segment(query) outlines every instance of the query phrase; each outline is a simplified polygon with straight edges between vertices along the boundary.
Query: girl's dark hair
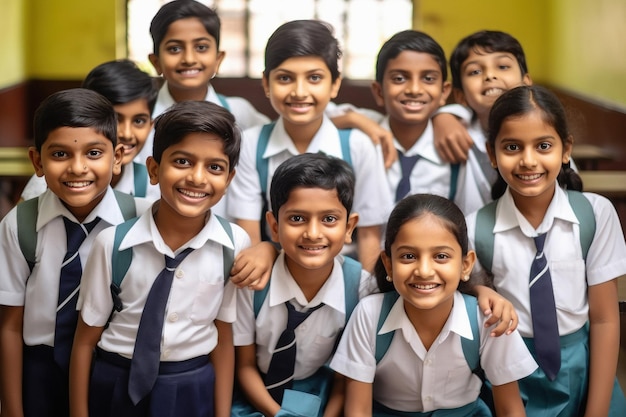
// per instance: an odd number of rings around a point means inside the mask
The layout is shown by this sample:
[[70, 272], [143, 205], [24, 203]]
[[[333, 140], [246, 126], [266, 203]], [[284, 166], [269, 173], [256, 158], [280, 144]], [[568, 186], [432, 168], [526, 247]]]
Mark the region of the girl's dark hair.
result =
[[114, 105], [125, 104], [138, 99], [144, 99], [147, 101], [150, 113], [152, 113], [158, 94], [158, 86], [156, 80], [147, 73], [141, 70], [133, 61], [126, 59], [121, 59], [106, 62], [97, 66], [91, 70], [83, 81], [82, 87], [98, 92], [109, 100]]
[[333, 35], [332, 26], [319, 20], [294, 20], [281, 25], [269, 38], [265, 50], [265, 69], [263, 73], [264, 77], [268, 78], [270, 72], [289, 58], [309, 56], [320, 57], [326, 64], [331, 73], [333, 83], [340, 75], [338, 62], [342, 54], [337, 40]]
[[385, 71], [389, 61], [396, 58], [402, 51], [411, 51], [430, 54], [439, 66], [442, 74], [442, 83], [446, 81], [447, 77], [447, 63], [444, 50], [432, 37], [425, 33], [413, 30], [406, 30], [397, 33], [385, 42], [378, 53], [376, 64], [376, 82], [382, 84]]
[[[544, 121], [555, 129], [565, 147], [570, 135], [567, 124], [566, 113], [561, 103], [555, 95], [546, 88], [536, 85], [531, 86], [519, 86], [504, 93], [496, 100], [490, 111], [488, 126], [488, 145], [495, 151], [495, 141], [502, 125], [508, 118], [520, 117], [533, 111], [539, 110]], [[561, 186], [571, 190], [582, 191], [582, 181], [579, 175], [573, 170], [569, 162], [563, 164], [557, 180]], [[499, 174], [498, 178], [492, 189], [492, 196], [494, 200], [502, 196], [507, 188], [507, 184]]]
[[37, 150], [41, 151], [43, 144], [53, 130], [63, 127], [78, 128], [84, 127], [91, 128], [111, 141], [114, 149], [117, 144], [117, 116], [110, 101], [97, 92], [83, 88], [75, 88], [60, 91], [52, 94], [42, 101], [34, 115], [33, 125], [35, 146]]
[[[391, 257], [391, 248], [402, 226], [409, 221], [423, 216], [427, 214], [432, 214], [440, 220], [442, 225], [454, 235], [461, 248], [462, 257], [466, 256], [469, 250], [466, 221], [462, 211], [450, 200], [440, 196], [429, 194], [413, 194], [399, 201], [391, 213], [386, 228], [384, 249], [386, 256]], [[386, 280], [387, 273], [381, 257], [379, 257], [374, 272], [380, 292], [387, 292], [395, 290], [392, 282]], [[459, 291], [467, 292], [470, 286], [469, 282], [459, 281]]]
[[155, 55], [159, 56], [159, 47], [169, 28], [172, 23], [182, 19], [191, 18], [196, 18], [200, 20], [209, 35], [215, 39], [217, 49], [219, 49], [220, 39], [220, 29], [221, 23], [218, 15], [214, 10], [194, 0], [175, 0], [165, 4], [160, 8], [151, 21], [150, 32], [153, 42], [153, 51]]
[[188, 135], [194, 133], [209, 133], [217, 135], [223, 142], [223, 150], [229, 159], [229, 173], [233, 170], [238, 162], [240, 149], [240, 131], [232, 114], [224, 108], [211, 102], [203, 101], [183, 101], [175, 104], [155, 119], [154, 130], [153, 158], [159, 163], [165, 150], [169, 147], [181, 142]]

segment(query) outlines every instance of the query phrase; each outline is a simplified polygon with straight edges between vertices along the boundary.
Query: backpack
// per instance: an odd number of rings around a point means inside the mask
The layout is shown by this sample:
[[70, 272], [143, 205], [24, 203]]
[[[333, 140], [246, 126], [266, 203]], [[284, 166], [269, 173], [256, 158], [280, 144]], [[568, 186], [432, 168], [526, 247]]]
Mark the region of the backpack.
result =
[[[484, 269], [491, 274], [493, 260], [494, 244], [494, 236], [493, 229], [495, 225], [496, 209], [498, 199], [482, 207], [477, 213], [475, 231], [475, 246], [477, 257]], [[580, 235], [579, 237], [582, 250], [583, 258], [585, 260], [594, 237], [596, 228], [596, 223], [592, 205], [586, 197], [580, 192], [570, 190], [566, 190], [569, 202], [580, 224]]]
[[[342, 268], [344, 283], [346, 322], [346, 324], [352, 312], [359, 301], [359, 289], [362, 267], [358, 261], [348, 257], [344, 257]], [[254, 292], [253, 304], [254, 316], [257, 317], [259, 312], [268, 293], [271, 282], [270, 282], [261, 290]]]
[[[36, 228], [38, 213], [38, 203], [39, 197], [35, 197], [18, 204], [16, 208], [16, 213], [18, 233], [18, 240], [21, 251], [32, 273], [36, 261], [35, 257], [37, 241], [37, 233]], [[134, 197], [128, 194], [113, 190], [116, 200], [124, 219], [127, 220], [136, 216], [136, 210]]]
[[227, 110], [230, 111], [230, 107], [224, 95], [218, 93], [217, 96], [220, 103], [222, 107], [223, 107]]
[[134, 186], [134, 195], [137, 197], [146, 197], [147, 189], [148, 178], [148, 174], [147, 169], [145, 165], [133, 162]]
[[[123, 307], [119, 294], [121, 290], [121, 284], [129, 268], [132, 261], [132, 247], [123, 250], [119, 250], [120, 244], [128, 232], [139, 218], [137, 217], [116, 226], [112, 254], [112, 282], [110, 287], [115, 311], [121, 311]], [[224, 286], [228, 282], [228, 278], [234, 262], [234, 251], [233, 249], [222, 246], [224, 282]], [[216, 215], [216, 217], [219, 221], [234, 245], [234, 239], [231, 224], [225, 219]]]

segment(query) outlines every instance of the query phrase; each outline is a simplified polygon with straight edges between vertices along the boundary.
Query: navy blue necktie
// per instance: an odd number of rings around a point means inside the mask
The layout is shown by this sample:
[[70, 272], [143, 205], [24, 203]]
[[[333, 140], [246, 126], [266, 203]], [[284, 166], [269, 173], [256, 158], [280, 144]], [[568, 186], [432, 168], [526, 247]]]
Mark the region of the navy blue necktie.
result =
[[152, 390], [157, 378], [160, 364], [161, 342], [166, 305], [168, 300], [175, 270], [179, 265], [194, 248], [188, 248], [174, 258], [165, 256], [166, 267], [159, 273], [150, 290], [141, 317], [130, 367], [129, 382], [129, 396], [135, 405], [142, 400]]
[[266, 376], [265, 374], [264, 382], [268, 391], [275, 401], [281, 404], [285, 389], [291, 389], [293, 382], [296, 358], [296, 346], [295, 329], [311, 314], [316, 310], [322, 307], [323, 303], [304, 312], [298, 312], [290, 302], [285, 302], [288, 313], [287, 324], [286, 328], [280, 336], [270, 362]]
[[410, 156], [406, 156], [400, 151], [398, 151], [399, 161], [401, 166], [402, 176], [400, 181], [397, 186], [396, 191], [395, 201], [397, 202], [404, 198], [410, 191], [410, 181], [411, 173], [413, 169], [420, 157], [419, 155]]
[[67, 251], [62, 264], [60, 274], [58, 297], [58, 305], [56, 313], [55, 335], [54, 340], [54, 360], [63, 370], [68, 371], [71, 351], [78, 318], [78, 313], [76, 309], [76, 305], [82, 272], [82, 266], [78, 251], [84, 240], [98, 222], [99, 218], [87, 224], [76, 223], [63, 216], [66, 231]]
[[546, 258], [543, 250], [546, 234], [542, 234], [534, 238], [537, 251], [535, 258], [531, 266], [529, 287], [530, 291], [530, 303], [535, 347], [538, 364], [550, 380], [554, 380], [560, 368], [561, 362], [559, 334], [553, 288], [550, 272]]

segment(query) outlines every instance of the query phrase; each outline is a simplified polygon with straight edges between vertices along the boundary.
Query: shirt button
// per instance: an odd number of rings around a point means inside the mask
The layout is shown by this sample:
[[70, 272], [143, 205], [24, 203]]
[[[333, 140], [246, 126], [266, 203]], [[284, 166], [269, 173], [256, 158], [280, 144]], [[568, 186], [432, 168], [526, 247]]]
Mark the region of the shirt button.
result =
[[176, 272], [175, 276], [178, 278], [183, 278], [184, 276], [184, 271], [180, 269], [179, 268]]
[[427, 359], [424, 361], [424, 365], [429, 366], [430, 366], [432, 362], [431, 359]]
[[170, 355], [170, 351], [171, 350], [168, 349], [164, 350], [162, 355], [164, 359], [167, 359]]
[[169, 315], [169, 321], [172, 322], [176, 322], [178, 319], [179, 318], [177, 313], [174, 312]]

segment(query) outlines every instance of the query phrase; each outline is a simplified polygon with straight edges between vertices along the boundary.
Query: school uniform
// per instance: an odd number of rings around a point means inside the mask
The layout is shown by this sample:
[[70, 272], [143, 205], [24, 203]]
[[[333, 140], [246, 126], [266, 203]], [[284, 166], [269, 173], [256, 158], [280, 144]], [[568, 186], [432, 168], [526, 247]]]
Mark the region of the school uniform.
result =
[[[392, 200], [386, 184], [381, 146], [374, 146], [369, 138], [361, 131], [354, 129], [350, 131], [349, 141], [350, 155], [354, 172], [356, 177], [353, 210], [359, 214], [359, 226], [372, 226], [384, 224], [392, 207]], [[229, 216], [236, 219], [251, 220], [262, 220], [264, 202], [261, 193], [261, 186], [256, 164], [258, 140], [262, 126], [257, 126], [244, 131], [237, 173], [230, 184], [227, 196], [227, 208]], [[282, 118], [279, 117], [269, 137], [269, 142], [263, 156], [268, 162], [267, 190], [269, 191], [274, 172], [280, 164], [293, 156], [300, 154], [284, 128]], [[343, 159], [339, 133], [330, 119], [325, 116], [322, 123], [305, 152], [312, 153], [322, 152], [328, 155]], [[266, 204], [270, 207], [268, 194]]]
[[[18, 239], [17, 208], [13, 208], [2, 220], [0, 227], [1, 245], [0, 260], [6, 271], [0, 283], [0, 304], [7, 306], [24, 306], [23, 340], [25, 345], [24, 370], [24, 404], [35, 402], [43, 406], [59, 401], [68, 401], [67, 392], [67, 369], [60, 369], [52, 359], [55, 331], [55, 321], [58, 303], [60, 273], [66, 251], [66, 233], [63, 216], [78, 224], [76, 219], [52, 191], [46, 190], [38, 198], [38, 214], [36, 222], [37, 240], [35, 255], [36, 262], [31, 272], [20, 247]], [[102, 200], [89, 214], [83, 223], [89, 223], [99, 218], [101, 219], [81, 244], [78, 253], [84, 265], [96, 235], [105, 228], [124, 222], [124, 218], [112, 189], [109, 186]], [[148, 202], [141, 199], [134, 199], [137, 213], [143, 212], [148, 206]], [[63, 390], [65, 395], [55, 399], [50, 386]], [[40, 392], [35, 399], [29, 393]], [[57, 376], [50, 376], [53, 371]], [[31, 365], [31, 358], [35, 363]]]
[[[471, 410], [479, 395], [481, 382], [468, 366], [461, 345], [461, 337], [472, 339], [472, 331], [463, 296], [458, 291], [454, 296], [454, 304], [448, 320], [428, 351], [427, 351], [404, 309], [404, 301], [400, 296], [394, 304], [380, 329], [380, 334], [396, 331], [384, 358], [377, 364], [375, 355], [377, 328], [383, 301], [383, 294], [372, 295], [360, 301], [349, 322], [330, 365], [333, 370], [350, 378], [366, 383], [372, 383], [373, 397], [376, 407], [416, 415], [440, 410], [435, 415], [439, 416], [472, 414], [455, 414], [451, 409], [466, 407]], [[483, 326], [485, 318], [477, 308], [480, 337], [480, 363], [488, 379], [496, 386], [515, 381], [532, 373], [537, 366], [518, 333], [496, 338], [490, 336], [490, 329]]]
[[[217, 345], [217, 330], [213, 321], [234, 322], [236, 317], [236, 287], [224, 276], [222, 246], [234, 249], [235, 254], [249, 246], [249, 238], [241, 228], [233, 225], [233, 243], [214, 214], [208, 216], [206, 225], [199, 233], [174, 253], [165, 243], [156, 226], [152, 215], [160, 202], [156, 202], [131, 228], [120, 244], [119, 249], [132, 248], [132, 261], [120, 287], [119, 295], [123, 308], [109, 317], [113, 308], [113, 300], [109, 289], [112, 278], [111, 257], [115, 228], [106, 229], [97, 238], [85, 268], [85, 278], [79, 295], [78, 306], [83, 321], [90, 326], [106, 327], [97, 345], [98, 350], [90, 384], [90, 415], [135, 415], [146, 407], [160, 412], [151, 415], [207, 415], [196, 410], [209, 409], [212, 416], [212, 392], [189, 392], [202, 386], [212, 373], [212, 367], [208, 361], [208, 355]], [[161, 370], [151, 394], [134, 408], [128, 396], [128, 370], [144, 305], [153, 282], [165, 266], [164, 256], [173, 257], [188, 248], [194, 249], [175, 270], [166, 310], [161, 343]], [[197, 363], [199, 358], [199, 366], [177, 372], [175, 364]], [[174, 368], [172, 372], [162, 370], [166, 368]]]
[[[587, 388], [589, 363], [588, 344], [588, 331], [589, 309], [587, 298], [587, 287], [602, 284], [626, 273], [626, 246], [619, 220], [614, 208], [608, 199], [599, 195], [588, 193], [583, 193], [592, 205], [596, 223], [596, 231], [585, 261], [579, 239], [580, 229], [578, 220], [570, 204], [565, 191], [555, 185], [555, 194], [540, 225], [535, 230], [518, 210], [508, 189], [498, 201], [494, 231], [494, 245], [492, 270], [494, 287], [513, 304], [519, 319], [518, 330], [533, 351], [533, 332], [529, 293], [529, 272], [536, 250], [532, 237], [549, 232], [543, 249], [549, 265], [556, 307], [556, 313], [561, 341], [561, 368], [555, 381], [551, 383], [539, 368], [531, 378], [520, 381], [520, 389], [523, 395], [528, 396], [527, 413], [534, 416], [566, 416], [579, 415], [577, 408], [585, 402]], [[468, 234], [471, 248], [475, 247], [476, 212], [467, 217]], [[481, 277], [486, 272], [478, 261], [471, 276]], [[559, 390], [559, 386], [563, 387], [561, 393], [545, 394], [549, 390]], [[531, 395], [537, 389], [544, 390], [544, 395]]]
[[[114, 188], [116, 190], [132, 195], [136, 195], [135, 189], [136, 185], [135, 180], [134, 166], [138, 162], [132, 162], [134, 163], [122, 166], [122, 170], [120, 178]], [[29, 180], [23, 190], [21, 196], [24, 201], [38, 196], [47, 190], [47, 184], [44, 177], [38, 177], [37, 175], [33, 175]], [[150, 184], [148, 175], [146, 175], [145, 196], [141, 196], [151, 203], [160, 198], [160, 191], [159, 186]], [[141, 166], [145, 168], [145, 161]]]
[[[253, 305], [254, 292], [247, 289], [239, 291], [237, 298], [237, 321], [233, 326], [234, 342], [235, 346], [256, 345], [257, 364], [261, 375], [267, 373], [276, 345], [287, 323], [287, 310], [284, 304], [291, 301], [297, 311], [307, 310], [323, 304], [321, 308], [315, 311], [300, 325], [295, 329], [296, 345], [296, 358], [293, 390], [321, 398], [319, 409], [314, 415], [323, 414], [328, 394], [322, 387], [328, 388], [333, 376], [325, 367], [333, 353], [337, 340], [346, 323], [346, 297], [341, 255], [335, 259], [332, 272], [314, 298], [308, 301], [289, 271], [285, 262], [284, 252], [281, 252], [275, 262], [272, 271], [269, 290], [256, 316]], [[241, 396], [233, 405], [233, 416], [262, 416]], [[362, 271], [358, 292], [360, 299], [376, 290], [376, 282], [366, 271]]]
[[[432, 121], [430, 120], [422, 134], [410, 149], [406, 149], [394, 138], [394, 144], [397, 150], [407, 157], [420, 156], [411, 171], [410, 180], [410, 189], [407, 195], [411, 195], [419, 193], [426, 193], [438, 195], [450, 199], [452, 188], [453, 200], [458, 204], [465, 190], [462, 183], [464, 176], [460, 171], [464, 170], [464, 166], [459, 166], [459, 174], [453, 174], [452, 165], [443, 161], [438, 154], [434, 146], [434, 135]], [[397, 159], [387, 171], [387, 177], [390, 191], [394, 197], [402, 176], [401, 162]], [[390, 131], [389, 118], [385, 117], [380, 126]], [[457, 181], [457, 185], [453, 186], [453, 181]]]

